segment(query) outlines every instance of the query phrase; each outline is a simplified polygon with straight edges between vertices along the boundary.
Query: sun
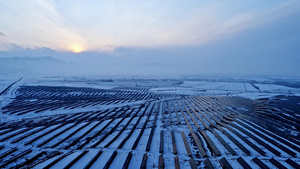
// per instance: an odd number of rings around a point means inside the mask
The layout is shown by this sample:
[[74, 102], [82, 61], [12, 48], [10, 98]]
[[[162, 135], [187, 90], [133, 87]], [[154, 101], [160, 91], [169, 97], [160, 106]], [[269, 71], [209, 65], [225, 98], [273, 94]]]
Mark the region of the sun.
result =
[[72, 47], [72, 51], [75, 53], [79, 53], [83, 51], [84, 49], [80, 46], [76, 45]]

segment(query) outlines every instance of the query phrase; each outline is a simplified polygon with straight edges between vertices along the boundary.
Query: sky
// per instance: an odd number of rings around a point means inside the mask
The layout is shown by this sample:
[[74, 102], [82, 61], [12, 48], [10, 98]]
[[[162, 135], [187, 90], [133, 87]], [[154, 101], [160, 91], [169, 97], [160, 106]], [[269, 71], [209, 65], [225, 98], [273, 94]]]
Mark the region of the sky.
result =
[[155, 1], [127, 1], [105, 0], [101, 1], [57, 0], [11, 0], [9, 1], [0, 1], [0, 57], [25, 56], [33, 57], [50, 56], [66, 62], [70, 62], [82, 66], [82, 72], [90, 73], [119, 74], [162, 74], [169, 75], [192, 74], [248, 74], [300, 76], [300, 51], [298, 46], [300, 42], [300, 0], [283, 0], [263, 1], [259, 0], [245, 1], [230, 0], [226, 1], [207, 1], [199, 0], [183, 1], [177, 0]]

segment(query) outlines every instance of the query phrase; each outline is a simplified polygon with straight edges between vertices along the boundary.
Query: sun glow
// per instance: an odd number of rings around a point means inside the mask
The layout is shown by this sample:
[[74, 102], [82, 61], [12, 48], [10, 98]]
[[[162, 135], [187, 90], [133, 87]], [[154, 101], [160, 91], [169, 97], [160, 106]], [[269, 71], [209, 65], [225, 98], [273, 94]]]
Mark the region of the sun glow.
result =
[[85, 50], [80, 46], [76, 45], [72, 47], [72, 51], [75, 53], [79, 53]]

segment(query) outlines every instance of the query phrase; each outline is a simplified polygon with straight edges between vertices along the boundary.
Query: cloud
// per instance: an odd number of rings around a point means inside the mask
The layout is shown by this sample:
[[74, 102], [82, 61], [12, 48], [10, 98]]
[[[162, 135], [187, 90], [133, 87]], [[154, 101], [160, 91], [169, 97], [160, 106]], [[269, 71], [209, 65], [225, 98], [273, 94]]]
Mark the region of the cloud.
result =
[[0, 38], [0, 52], [3, 51], [7, 51], [15, 49], [15, 47], [16, 45], [12, 43], [11, 43], [8, 41], [4, 39]]
[[16, 45], [12, 43], [7, 39], [6, 35], [2, 32], [0, 32], [0, 52], [3, 51], [7, 51], [15, 49]]
[[48, 47], [60, 51], [69, 51], [75, 48], [80, 48], [90, 51], [112, 51], [121, 46], [128, 47], [146, 47], [153, 48], [160, 47], [181, 46], [200, 45], [210, 43], [236, 34], [244, 30], [256, 28], [262, 25], [267, 24], [292, 13], [298, 10], [300, 5], [299, 1], [273, 2], [252, 1], [245, 4], [234, 1], [218, 2], [205, 2], [193, 1], [189, 2], [175, 1], [149, 1], [145, 2], [135, 1], [88, 1], [86, 2], [73, 0], [59, 1], [13, 1], [0, 1], [0, 18], [1, 30], [5, 31], [7, 38], [9, 41], [25, 48]]
[[56, 10], [52, 2], [52, 1], [25, 1], [16, 1], [6, 2], [2, 1], [0, 5], [0, 12], [1, 10], [0, 20], [1, 26], [3, 30], [5, 29], [7, 39], [11, 42], [23, 47], [24, 48], [49, 47], [58, 50], [69, 50], [75, 45], [80, 44], [84, 44], [84, 40], [79, 34], [72, 26], [68, 25], [62, 20], [60, 14]]
[[281, 4], [272, 6], [266, 9], [257, 11], [245, 11], [234, 15], [226, 19], [216, 23], [207, 25], [209, 26], [206, 31], [203, 29], [198, 29], [198, 31], [194, 31], [193, 34], [197, 34], [194, 41], [191, 43], [198, 44], [203, 44], [226, 38], [226, 37], [234, 35], [246, 30], [253, 29], [258, 29], [265, 25], [271, 24], [287, 16], [297, 13], [300, 9], [300, 1], [295, 1], [291, 0]]

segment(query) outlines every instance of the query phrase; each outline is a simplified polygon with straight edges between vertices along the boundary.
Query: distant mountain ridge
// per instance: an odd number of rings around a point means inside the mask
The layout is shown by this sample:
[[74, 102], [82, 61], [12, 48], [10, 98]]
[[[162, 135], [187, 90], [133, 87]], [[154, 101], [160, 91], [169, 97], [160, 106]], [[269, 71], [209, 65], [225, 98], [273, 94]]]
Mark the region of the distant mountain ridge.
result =
[[34, 76], [43, 75], [55, 74], [60, 72], [61, 69], [70, 64], [61, 61], [53, 57], [48, 56], [42, 57], [19, 57], [15, 56], [17, 57], [0, 57], [0, 75], [17, 76], [29, 76], [36, 75]]

